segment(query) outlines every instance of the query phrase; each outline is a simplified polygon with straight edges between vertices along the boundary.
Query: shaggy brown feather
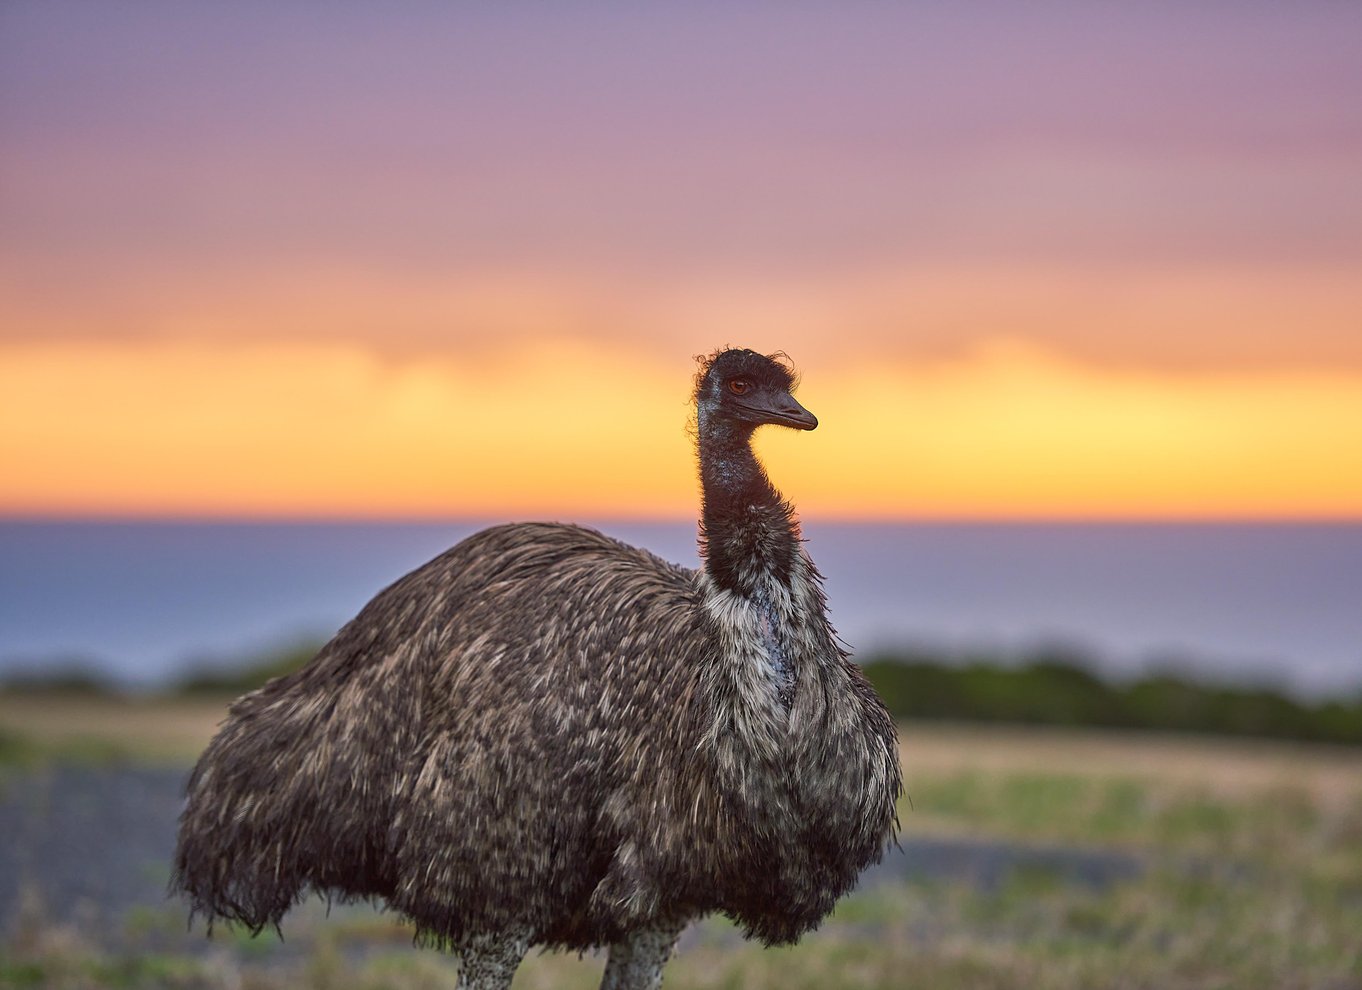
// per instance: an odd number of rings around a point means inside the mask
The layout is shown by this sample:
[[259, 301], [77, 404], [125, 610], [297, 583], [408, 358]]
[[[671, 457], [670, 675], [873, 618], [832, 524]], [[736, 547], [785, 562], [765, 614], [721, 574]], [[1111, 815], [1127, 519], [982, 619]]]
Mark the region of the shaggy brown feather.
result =
[[[707, 512], [721, 495], [707, 487], [706, 545], [792, 541], [778, 578], [756, 565], [740, 574], [743, 587], [722, 587], [706, 569], [691, 571], [582, 527], [544, 523], [509, 524], [478, 533], [380, 592], [306, 667], [238, 700], [190, 777], [172, 879], [201, 915], [272, 926], [306, 894], [379, 899], [414, 919], [425, 940], [457, 948], [486, 933], [529, 932], [529, 943], [584, 950], [645, 930], [675, 930], [691, 918], [722, 911], [765, 943], [789, 942], [819, 923], [864, 867], [878, 859], [894, 828], [899, 776], [893, 723], [856, 666], [837, 648], [819, 582], [784, 503], [738, 505], [734, 521]], [[792, 670], [783, 687], [771, 672], [777, 653]]]

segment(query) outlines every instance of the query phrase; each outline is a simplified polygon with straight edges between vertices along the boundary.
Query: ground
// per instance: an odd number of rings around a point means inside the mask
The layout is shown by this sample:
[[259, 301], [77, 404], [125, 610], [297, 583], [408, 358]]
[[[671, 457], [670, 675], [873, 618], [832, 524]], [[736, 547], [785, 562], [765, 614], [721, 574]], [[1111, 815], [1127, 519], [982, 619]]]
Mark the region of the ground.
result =
[[[1108, 733], [916, 725], [901, 729], [908, 800], [902, 807], [903, 843], [822, 928], [791, 949], [765, 950], [745, 942], [722, 918], [691, 926], [667, 974], [668, 990], [729, 987], [966, 988], [1362, 988], [1362, 750]], [[208, 940], [201, 924], [187, 932], [183, 905], [162, 898], [184, 771], [223, 714], [224, 699], [141, 703], [0, 697], [0, 987], [366, 990], [452, 987], [455, 968], [446, 956], [411, 946], [411, 931], [397, 918], [365, 908], [305, 905], [284, 921], [285, 941], [218, 928]], [[604, 960], [551, 954], [530, 956], [517, 978], [517, 988], [594, 988]]]

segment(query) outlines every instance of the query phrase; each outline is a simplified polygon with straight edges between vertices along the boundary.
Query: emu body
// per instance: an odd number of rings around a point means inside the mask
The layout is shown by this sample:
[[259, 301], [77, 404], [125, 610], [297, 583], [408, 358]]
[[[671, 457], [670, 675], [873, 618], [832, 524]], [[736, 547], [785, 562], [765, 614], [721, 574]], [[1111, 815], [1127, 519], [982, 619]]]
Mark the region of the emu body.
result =
[[777, 494], [750, 449], [750, 434], [762, 421], [811, 428], [814, 419], [791, 398], [792, 377], [781, 364], [747, 351], [723, 351], [704, 366], [697, 387], [705, 565], [693, 572], [579, 526], [541, 523], [500, 526], [478, 533], [380, 592], [307, 666], [239, 700], [191, 775], [172, 881], [202, 914], [264, 928], [307, 894], [379, 899], [413, 919], [424, 939], [460, 952], [463, 985], [503, 987], [529, 944], [579, 949], [612, 946], [603, 987], [654, 987], [676, 936], [687, 921], [718, 910], [767, 944], [790, 942], [817, 925], [892, 835], [899, 777], [893, 723], [863, 677], [836, 645], [816, 570], [803, 550], [790, 507]]

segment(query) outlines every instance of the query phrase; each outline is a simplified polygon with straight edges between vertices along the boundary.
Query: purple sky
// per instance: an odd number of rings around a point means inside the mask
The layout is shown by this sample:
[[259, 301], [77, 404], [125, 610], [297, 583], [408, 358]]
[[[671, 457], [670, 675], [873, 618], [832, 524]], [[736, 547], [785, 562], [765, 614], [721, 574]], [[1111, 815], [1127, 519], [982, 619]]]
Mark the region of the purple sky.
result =
[[[1065, 350], [1140, 361], [1362, 363], [1362, 173], [1362, 4], [575, 4], [526, 8], [500, 4], [69, 3], [8, 1], [0, 10], [0, 307], [0, 338], [318, 334], [314, 320], [261, 322], [281, 284], [374, 282], [373, 296], [480, 279], [627, 286], [644, 319], [693, 286], [818, 287], [864, 276], [930, 278], [933, 272], [1060, 272], [1099, 287], [1124, 283], [1130, 296], [1173, 276], [1276, 288], [1283, 319], [1236, 336], [1232, 297], [1223, 323], [1192, 335], [1178, 323], [1045, 330], [1036, 313], [1019, 332]], [[485, 331], [435, 318], [436, 331], [408, 317], [333, 329], [380, 346], [463, 347]], [[923, 332], [918, 344], [965, 343], [990, 331], [987, 318]], [[203, 314], [245, 306], [224, 328], [205, 332]]]

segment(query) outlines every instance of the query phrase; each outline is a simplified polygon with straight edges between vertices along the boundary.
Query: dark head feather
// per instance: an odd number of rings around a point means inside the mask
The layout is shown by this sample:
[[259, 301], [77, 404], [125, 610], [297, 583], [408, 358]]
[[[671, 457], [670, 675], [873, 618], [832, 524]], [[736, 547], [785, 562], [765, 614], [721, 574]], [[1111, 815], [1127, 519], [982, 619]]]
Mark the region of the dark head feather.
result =
[[694, 383], [694, 398], [699, 401], [708, 386], [737, 377], [748, 377], [767, 385], [792, 392], [798, 388], [799, 377], [790, 358], [781, 350], [765, 356], [751, 349], [724, 347], [705, 355], [698, 355], [695, 359], [699, 365]]

